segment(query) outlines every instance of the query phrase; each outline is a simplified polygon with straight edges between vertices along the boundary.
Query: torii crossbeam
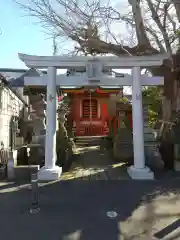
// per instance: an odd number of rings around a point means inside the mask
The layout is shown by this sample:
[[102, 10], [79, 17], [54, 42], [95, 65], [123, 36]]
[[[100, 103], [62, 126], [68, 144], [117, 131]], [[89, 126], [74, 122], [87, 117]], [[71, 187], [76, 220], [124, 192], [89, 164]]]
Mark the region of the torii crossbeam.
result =
[[[75, 87], [73, 86], [79, 87], [86, 86], [90, 88], [92, 87], [103, 86], [101, 87], [107, 86], [111, 87], [132, 86], [133, 84], [133, 78], [132, 76], [127, 74], [123, 77], [116, 77], [112, 78], [111, 76], [104, 75], [99, 77], [93, 78], [89, 78], [86, 76], [66, 76], [62, 74], [63, 75], [57, 75], [56, 78], [56, 85], [60, 87]], [[48, 77], [46, 76], [41, 76], [39, 77], [25, 77], [24, 80], [24, 85], [27, 86], [47, 86], [48, 82]], [[140, 82], [142, 86], [145, 86], [164, 85], [164, 78], [159, 76], [160, 77], [151, 77], [144, 75], [140, 77]]]

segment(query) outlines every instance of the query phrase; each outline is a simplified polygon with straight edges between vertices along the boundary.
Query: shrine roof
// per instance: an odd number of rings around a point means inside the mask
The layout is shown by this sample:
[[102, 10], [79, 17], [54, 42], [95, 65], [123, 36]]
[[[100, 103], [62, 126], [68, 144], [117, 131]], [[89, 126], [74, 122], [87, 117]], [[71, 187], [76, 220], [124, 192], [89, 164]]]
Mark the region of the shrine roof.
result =
[[0, 72], [0, 79], [4, 84], [6, 87], [7, 88], [11, 90], [9, 91], [12, 91], [26, 106], [27, 104], [27, 102], [23, 95], [22, 88], [20, 89], [16, 89], [12, 87], [9, 83], [9, 81], [7, 81], [7, 80]]
[[37, 69], [12, 69], [6, 68], [4, 69], [0, 69], [0, 72], [2, 76], [4, 76], [6, 80], [10, 83], [12, 87], [24, 87], [24, 77], [29, 76], [29, 77], [42, 76], [42, 75], [48, 73], [45, 71], [40, 71]]
[[0, 71], [1, 75], [5, 77], [7, 81], [14, 79], [16, 80], [25, 76], [25, 75], [32, 76], [37, 76], [37, 73], [39, 73], [39, 75], [48, 73], [45, 71], [41, 71], [37, 69], [18, 69], [4, 68], [0, 68]]
[[37, 76], [41, 76], [47, 73], [46, 71], [40, 71], [36, 69], [18, 69], [4, 68], [0, 68], [0, 74], [4, 79], [8, 86], [23, 102], [27, 103], [25, 96], [23, 95], [24, 79], [25, 76], [33, 77]]

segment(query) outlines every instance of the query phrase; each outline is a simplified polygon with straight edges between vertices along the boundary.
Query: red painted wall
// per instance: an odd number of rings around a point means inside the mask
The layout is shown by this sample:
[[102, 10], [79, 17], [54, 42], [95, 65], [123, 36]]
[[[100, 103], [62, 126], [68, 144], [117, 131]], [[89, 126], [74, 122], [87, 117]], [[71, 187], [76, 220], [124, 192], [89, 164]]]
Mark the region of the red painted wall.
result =
[[[72, 101], [71, 109], [70, 118], [73, 119], [76, 125], [75, 136], [96, 135], [101, 136], [107, 135], [108, 133], [107, 126], [105, 129], [105, 122], [107, 121], [108, 117], [107, 107], [106, 104], [103, 103], [102, 96], [96, 97], [97, 98], [92, 97], [92, 99], [96, 99], [97, 101], [97, 106], [99, 113], [97, 117], [92, 119], [90, 123], [90, 119], [84, 118], [82, 117], [84, 116], [80, 116], [80, 111], [82, 115], [82, 103], [84, 99], [89, 99], [89, 97], [84, 94], [80, 94], [76, 93], [78, 94], [73, 94]], [[81, 111], [80, 109], [81, 107]]]
[[[109, 116], [108, 112], [107, 103], [106, 104], [108, 97], [109, 99], [109, 94], [104, 95], [102, 94], [98, 94], [100, 95], [95, 98], [98, 102], [98, 105], [100, 105], [100, 117], [95, 118], [94, 117], [90, 123], [90, 119], [84, 118], [80, 116], [80, 111], [82, 115], [82, 103], [84, 99], [89, 99], [89, 96], [83, 93], [75, 93], [73, 94], [72, 95], [72, 102], [70, 114], [70, 119], [74, 121], [76, 125], [75, 129], [74, 127], [74, 132], [75, 136], [85, 136], [89, 135], [93, 136], [97, 135], [98, 136], [103, 136], [108, 135], [109, 128], [104, 126], [109, 122], [109, 120], [113, 118]], [[114, 117], [114, 124], [113, 122], [114, 128], [114, 134], [116, 134], [118, 126], [119, 128], [120, 126], [120, 122], [119, 117]], [[128, 114], [129, 121], [130, 119], [131, 126], [132, 128], [132, 114], [130, 111]], [[92, 99], [94, 98], [93, 96]]]

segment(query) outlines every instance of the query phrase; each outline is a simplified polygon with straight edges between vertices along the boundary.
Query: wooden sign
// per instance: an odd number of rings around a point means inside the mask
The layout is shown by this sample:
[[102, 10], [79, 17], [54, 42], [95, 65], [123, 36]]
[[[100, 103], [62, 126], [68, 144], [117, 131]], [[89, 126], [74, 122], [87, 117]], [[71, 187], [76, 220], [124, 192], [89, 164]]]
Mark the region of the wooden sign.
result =
[[116, 110], [119, 111], [131, 111], [132, 109], [132, 108], [131, 104], [127, 103], [120, 102], [116, 102]]
[[119, 112], [118, 116], [122, 118], [123, 117], [125, 116], [125, 112], [123, 111], [119, 111]]

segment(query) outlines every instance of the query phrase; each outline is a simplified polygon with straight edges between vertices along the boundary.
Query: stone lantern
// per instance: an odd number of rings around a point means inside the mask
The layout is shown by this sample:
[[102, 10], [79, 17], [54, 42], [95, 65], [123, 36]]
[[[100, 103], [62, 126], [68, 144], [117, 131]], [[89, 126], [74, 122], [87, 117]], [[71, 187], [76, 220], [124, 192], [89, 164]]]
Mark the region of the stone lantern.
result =
[[67, 115], [69, 110], [68, 111], [68, 106], [67, 106], [63, 103], [61, 103], [58, 108], [57, 110], [58, 120], [59, 124], [63, 126], [64, 128], [64, 125], [67, 119]]
[[32, 117], [33, 127], [33, 132], [34, 134], [32, 142], [38, 142], [44, 140], [45, 135], [46, 131], [46, 106], [47, 104], [45, 100], [44, 95], [41, 95], [36, 97], [36, 102], [33, 103], [32, 106], [34, 110], [30, 113], [31, 117]]
[[40, 94], [42, 95], [35, 95], [31, 96], [31, 101], [32, 109], [33, 109], [30, 113], [30, 117], [29, 122], [33, 130], [33, 134], [31, 143], [29, 145], [28, 143], [28, 148], [30, 148], [29, 157], [29, 162], [32, 164], [42, 164], [45, 158], [45, 144], [46, 124], [46, 103], [44, 95]]

